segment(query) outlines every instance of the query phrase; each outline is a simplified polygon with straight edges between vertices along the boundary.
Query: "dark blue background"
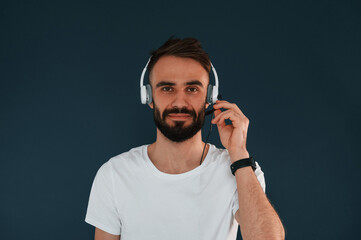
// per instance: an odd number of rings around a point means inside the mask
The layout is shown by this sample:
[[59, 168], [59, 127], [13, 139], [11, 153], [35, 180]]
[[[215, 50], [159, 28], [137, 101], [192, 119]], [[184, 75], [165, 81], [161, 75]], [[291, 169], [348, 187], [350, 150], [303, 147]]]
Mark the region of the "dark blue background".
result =
[[[140, 103], [139, 78], [151, 50], [156, 49], [173, 34], [180, 38], [197, 37], [209, 54], [219, 76], [221, 93], [224, 99], [237, 104], [250, 121], [247, 148], [260, 164], [265, 174], [267, 188], [266, 193], [282, 219], [289, 239], [361, 239], [360, 206], [360, 169], [361, 71], [361, 18], [359, 1], [323, 1], [142, 1], [91, 1], [2, 1], [0, 8], [0, 81], [0, 156], [1, 162], [0, 239], [94, 239], [94, 228], [84, 222], [91, 184], [99, 167], [111, 157], [137, 146], [155, 141], [156, 132], [151, 109]], [[222, 148], [217, 131], [214, 127], [208, 142]], [[208, 121], [203, 129], [204, 140], [210, 126]]]

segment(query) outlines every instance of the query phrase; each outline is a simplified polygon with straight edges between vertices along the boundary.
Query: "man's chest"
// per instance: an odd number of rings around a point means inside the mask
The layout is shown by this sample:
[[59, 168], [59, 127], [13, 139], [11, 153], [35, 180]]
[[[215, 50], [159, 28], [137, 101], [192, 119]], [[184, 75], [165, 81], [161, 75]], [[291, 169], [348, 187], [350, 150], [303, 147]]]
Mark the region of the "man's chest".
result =
[[225, 215], [231, 214], [232, 202], [235, 189], [231, 183], [227, 183], [213, 179], [205, 179], [200, 176], [179, 181], [171, 181], [167, 182], [154, 180], [152, 181], [146, 179], [136, 181], [132, 184], [123, 189], [115, 189], [115, 198], [116, 204], [122, 223], [122, 233], [132, 235], [138, 231], [138, 238], [144, 231], [144, 234], [155, 233], [161, 233], [165, 227], [174, 234], [183, 229], [182, 236], [186, 235], [188, 231], [192, 236], [209, 222], [216, 222]]

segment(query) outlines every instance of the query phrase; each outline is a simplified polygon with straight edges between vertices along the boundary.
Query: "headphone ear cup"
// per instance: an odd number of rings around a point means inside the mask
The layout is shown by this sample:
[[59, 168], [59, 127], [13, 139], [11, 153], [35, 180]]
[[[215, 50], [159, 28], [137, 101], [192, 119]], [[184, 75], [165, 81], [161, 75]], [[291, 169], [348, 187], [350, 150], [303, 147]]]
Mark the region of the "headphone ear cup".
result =
[[218, 99], [219, 101], [218, 96], [218, 87], [217, 86], [213, 86], [212, 97], [213, 104], [214, 102], [215, 104]]
[[152, 102], [152, 88], [150, 84], [148, 84], [144, 87], [146, 87], [146, 103], [149, 104]]
[[213, 85], [209, 84], [208, 87], [207, 91], [207, 95], [206, 99], [207, 103], [212, 104], [213, 87]]
[[140, 90], [140, 94], [141, 102], [142, 104], [146, 104], [146, 86], [142, 85], [144, 86], [141, 86]]

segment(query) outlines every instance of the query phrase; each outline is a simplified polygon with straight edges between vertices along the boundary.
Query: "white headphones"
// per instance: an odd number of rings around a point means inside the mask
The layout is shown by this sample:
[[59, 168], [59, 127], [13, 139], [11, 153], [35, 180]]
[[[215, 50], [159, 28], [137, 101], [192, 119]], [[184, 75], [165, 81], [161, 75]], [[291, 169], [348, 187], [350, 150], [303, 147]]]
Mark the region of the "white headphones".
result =
[[[147, 63], [142, 72], [140, 80], [140, 89], [141, 103], [144, 104], [150, 104], [152, 101], [152, 89], [150, 84], [144, 85], [143, 84], [144, 80], [144, 76], [147, 69], [147, 67], [151, 59], [151, 57], [150, 57]], [[208, 85], [207, 94], [207, 98], [206, 96], [207, 103], [211, 104], [212, 103], [216, 103], [217, 100], [219, 100], [218, 95], [218, 87], [219, 85], [218, 80], [218, 76], [215, 69], [211, 62], [211, 66], [215, 79], [215, 86], [214, 86], [210, 84]]]

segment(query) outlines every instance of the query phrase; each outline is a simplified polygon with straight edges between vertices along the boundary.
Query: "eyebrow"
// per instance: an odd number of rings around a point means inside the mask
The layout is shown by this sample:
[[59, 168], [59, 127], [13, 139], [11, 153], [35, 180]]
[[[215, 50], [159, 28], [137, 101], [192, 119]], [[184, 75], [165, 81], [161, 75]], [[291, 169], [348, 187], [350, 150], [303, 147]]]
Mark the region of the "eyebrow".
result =
[[[156, 84], [156, 88], [158, 88], [162, 86], [173, 86], [177, 85], [173, 82], [165, 81], [160, 81], [160, 82]], [[203, 84], [198, 80], [193, 80], [188, 82], [187, 82], [183, 85], [197, 85], [203, 88]]]

